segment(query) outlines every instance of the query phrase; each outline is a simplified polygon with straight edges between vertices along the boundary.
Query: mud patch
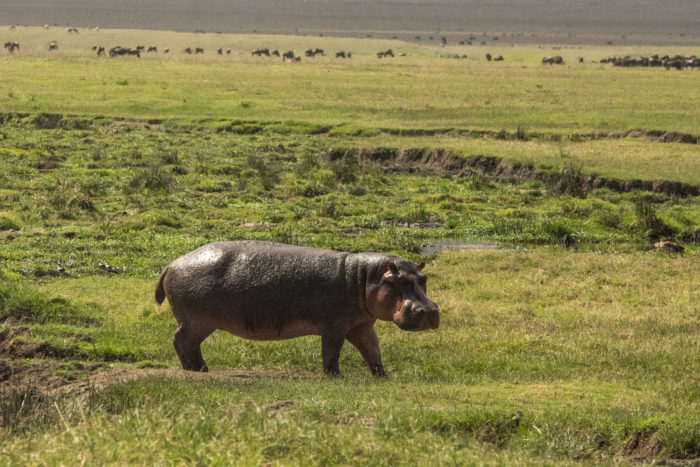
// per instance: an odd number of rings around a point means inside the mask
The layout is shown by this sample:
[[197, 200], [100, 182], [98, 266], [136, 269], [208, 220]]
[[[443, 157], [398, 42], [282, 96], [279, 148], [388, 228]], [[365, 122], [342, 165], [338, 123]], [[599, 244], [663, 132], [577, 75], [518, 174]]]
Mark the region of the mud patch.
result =
[[638, 432], [629, 439], [624, 449], [624, 454], [636, 460], [642, 461], [654, 458], [660, 453], [662, 448], [661, 443], [655, 433], [648, 433]]

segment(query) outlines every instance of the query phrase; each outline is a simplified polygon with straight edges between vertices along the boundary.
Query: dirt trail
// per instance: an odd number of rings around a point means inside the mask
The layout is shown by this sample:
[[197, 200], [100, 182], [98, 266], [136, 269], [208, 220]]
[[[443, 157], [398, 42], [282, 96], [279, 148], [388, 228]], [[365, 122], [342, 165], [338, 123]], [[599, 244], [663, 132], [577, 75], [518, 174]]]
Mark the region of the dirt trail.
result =
[[42, 395], [56, 397], [67, 395], [82, 397], [91, 393], [101, 391], [111, 386], [137, 380], [151, 378], [163, 378], [187, 381], [226, 381], [246, 379], [272, 378], [277, 379], [306, 379], [318, 376], [314, 373], [300, 371], [296, 369], [227, 369], [212, 371], [205, 373], [188, 372], [180, 369], [156, 369], [152, 368], [132, 369], [111, 369], [105, 370], [98, 368], [89, 369], [83, 376], [75, 380], [57, 375], [57, 362], [46, 361], [38, 364], [29, 364], [19, 361], [2, 361], [0, 365], [0, 374], [5, 375], [0, 384], [0, 397], [12, 391], [19, 392], [30, 388]]

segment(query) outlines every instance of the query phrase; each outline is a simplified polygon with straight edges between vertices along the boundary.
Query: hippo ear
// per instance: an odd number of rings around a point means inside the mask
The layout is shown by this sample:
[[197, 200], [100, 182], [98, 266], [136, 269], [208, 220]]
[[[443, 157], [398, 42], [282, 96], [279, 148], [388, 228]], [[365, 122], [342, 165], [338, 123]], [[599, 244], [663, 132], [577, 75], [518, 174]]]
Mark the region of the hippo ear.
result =
[[424, 266], [425, 267], [426, 264], [423, 260], [418, 266], [419, 270], [423, 270]]
[[398, 268], [394, 262], [387, 262], [382, 265], [382, 269], [384, 269], [385, 270], [381, 273], [383, 277], [399, 276], [399, 272]]

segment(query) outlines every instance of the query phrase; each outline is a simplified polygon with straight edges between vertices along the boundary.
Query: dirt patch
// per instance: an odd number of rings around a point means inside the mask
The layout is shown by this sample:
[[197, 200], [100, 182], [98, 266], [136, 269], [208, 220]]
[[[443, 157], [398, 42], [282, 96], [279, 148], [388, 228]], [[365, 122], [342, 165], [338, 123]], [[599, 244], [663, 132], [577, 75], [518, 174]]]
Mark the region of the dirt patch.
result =
[[642, 461], [654, 458], [661, 452], [661, 443], [655, 435], [655, 433], [648, 433], [638, 432], [629, 439], [624, 449], [624, 454], [636, 460]]
[[[540, 169], [531, 164], [524, 164], [516, 162], [509, 162], [497, 157], [478, 156], [460, 157], [454, 151], [443, 149], [406, 149], [384, 148], [333, 148], [321, 155], [329, 161], [336, 161], [346, 157], [354, 157], [361, 161], [379, 165], [384, 170], [391, 173], [405, 173], [460, 177], [476, 170], [482, 174], [510, 181], [536, 179], [548, 185], [555, 185], [562, 176], [562, 172]], [[688, 197], [700, 195], [700, 186], [679, 182], [656, 180], [642, 180], [638, 179], [624, 180], [602, 177], [595, 174], [584, 174], [580, 182], [585, 192], [598, 188], [606, 188], [619, 192], [628, 192], [636, 190], [660, 193], [670, 196]]]
[[[204, 373], [190, 372], [179, 369], [147, 368], [133, 369], [109, 369], [105, 371], [103, 366], [96, 364], [81, 365], [81, 375], [78, 379], [57, 374], [62, 367], [62, 361], [48, 360], [36, 363], [18, 359], [10, 360], [0, 360], [0, 397], [12, 390], [16, 392], [31, 389], [44, 396], [61, 396], [66, 395], [85, 396], [91, 392], [100, 391], [110, 386], [146, 378], [164, 378], [188, 381], [216, 381], [264, 378], [291, 379], [305, 379], [319, 377], [315, 373], [289, 369], [225, 369]], [[280, 410], [290, 405], [287, 401], [279, 407], [270, 410]]]
[[671, 143], [700, 144], [700, 137], [694, 135], [675, 132], [652, 131], [632, 130], [625, 133], [614, 133], [607, 136], [611, 139], [620, 138], [644, 138], [652, 142]]

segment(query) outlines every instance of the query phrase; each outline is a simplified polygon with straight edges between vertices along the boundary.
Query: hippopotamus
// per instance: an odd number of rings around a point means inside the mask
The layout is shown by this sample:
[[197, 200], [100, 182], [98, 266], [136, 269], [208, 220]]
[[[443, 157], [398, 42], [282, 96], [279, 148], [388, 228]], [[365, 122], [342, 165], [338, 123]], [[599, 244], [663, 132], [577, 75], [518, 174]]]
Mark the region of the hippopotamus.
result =
[[427, 297], [424, 262], [417, 264], [399, 256], [380, 253], [351, 253], [259, 241], [230, 241], [207, 244], [171, 262], [162, 272], [155, 291], [156, 302], [160, 304], [167, 298], [178, 324], [173, 343], [184, 370], [209, 371], [201, 353], [200, 345], [214, 330], [221, 329], [243, 338], [255, 340], [278, 340], [320, 334], [324, 374], [341, 377], [338, 363], [341, 349], [346, 339], [357, 348], [374, 376], [386, 376], [374, 325], [377, 320], [392, 321], [401, 329], [411, 331], [434, 329], [439, 325], [438, 306]]

